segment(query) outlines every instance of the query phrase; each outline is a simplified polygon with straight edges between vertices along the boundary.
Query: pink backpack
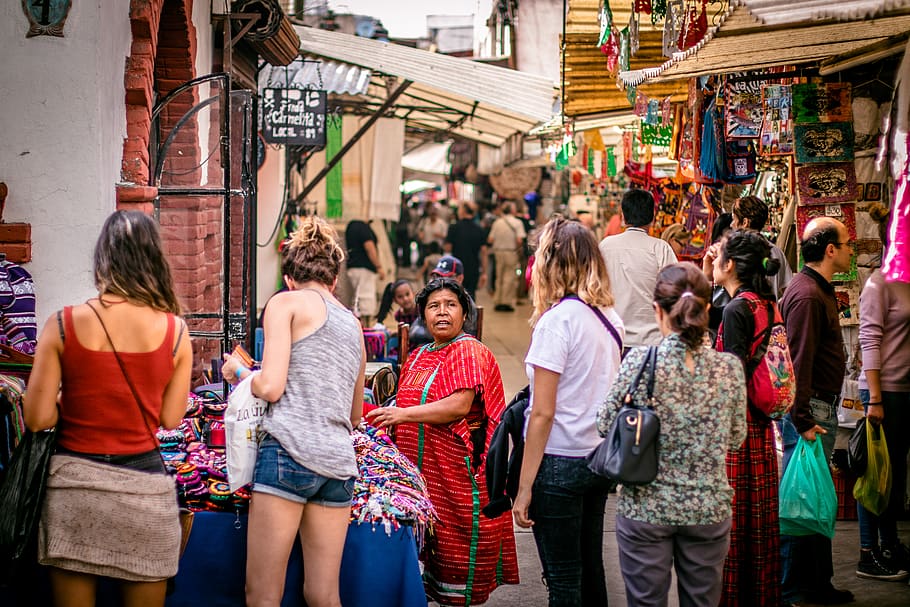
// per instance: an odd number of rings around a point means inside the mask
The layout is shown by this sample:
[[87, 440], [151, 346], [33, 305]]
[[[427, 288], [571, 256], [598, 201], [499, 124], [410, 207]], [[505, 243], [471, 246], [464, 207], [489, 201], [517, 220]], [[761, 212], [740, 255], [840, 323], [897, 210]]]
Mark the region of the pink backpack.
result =
[[772, 419], [778, 419], [790, 410], [795, 399], [796, 389], [796, 380], [788, 343], [787, 333], [781, 316], [776, 304], [772, 302], [765, 302], [752, 292], [745, 292], [740, 295], [748, 301], [755, 321], [755, 335], [751, 351], [751, 356], [746, 366], [748, 400], [761, 412]]

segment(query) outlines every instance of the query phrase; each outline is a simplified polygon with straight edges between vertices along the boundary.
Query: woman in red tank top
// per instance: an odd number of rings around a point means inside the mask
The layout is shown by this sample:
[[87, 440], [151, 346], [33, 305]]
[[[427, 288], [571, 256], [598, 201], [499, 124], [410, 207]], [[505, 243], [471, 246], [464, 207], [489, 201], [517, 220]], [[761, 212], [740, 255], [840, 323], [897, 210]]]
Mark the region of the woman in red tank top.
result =
[[181, 534], [174, 481], [165, 474], [154, 433], [158, 427], [175, 428], [185, 412], [192, 365], [192, 352], [185, 324], [174, 316], [180, 311], [155, 220], [140, 212], [117, 211], [106, 220], [94, 251], [94, 275], [99, 297], [61, 311], [49, 318], [38, 341], [34, 364], [24, 401], [24, 421], [33, 432], [57, 426], [57, 451], [51, 460], [39, 532], [39, 562], [49, 566], [55, 604], [94, 605], [98, 576], [120, 579], [125, 606], [164, 605], [167, 578], [176, 574]]

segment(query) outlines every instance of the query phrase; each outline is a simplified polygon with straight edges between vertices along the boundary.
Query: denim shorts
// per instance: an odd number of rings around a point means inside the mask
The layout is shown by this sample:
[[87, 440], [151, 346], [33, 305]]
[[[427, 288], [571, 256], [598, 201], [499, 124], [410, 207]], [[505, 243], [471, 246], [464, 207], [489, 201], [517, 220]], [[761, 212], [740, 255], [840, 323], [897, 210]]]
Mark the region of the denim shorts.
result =
[[273, 495], [297, 503], [309, 503], [332, 507], [351, 507], [355, 478], [341, 480], [324, 477], [299, 464], [291, 456], [273, 437], [266, 434], [259, 446], [252, 491]]

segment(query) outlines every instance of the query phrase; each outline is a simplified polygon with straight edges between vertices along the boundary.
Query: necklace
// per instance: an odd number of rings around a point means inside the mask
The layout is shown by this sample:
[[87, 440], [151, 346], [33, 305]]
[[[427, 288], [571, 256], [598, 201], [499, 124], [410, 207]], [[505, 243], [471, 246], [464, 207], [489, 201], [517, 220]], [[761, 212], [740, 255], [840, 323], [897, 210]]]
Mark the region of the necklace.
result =
[[428, 351], [434, 352], [442, 349], [453, 343], [463, 336], [464, 336], [464, 332], [461, 332], [455, 337], [448, 341], [438, 345], [434, 343], [428, 345], [427, 348]]

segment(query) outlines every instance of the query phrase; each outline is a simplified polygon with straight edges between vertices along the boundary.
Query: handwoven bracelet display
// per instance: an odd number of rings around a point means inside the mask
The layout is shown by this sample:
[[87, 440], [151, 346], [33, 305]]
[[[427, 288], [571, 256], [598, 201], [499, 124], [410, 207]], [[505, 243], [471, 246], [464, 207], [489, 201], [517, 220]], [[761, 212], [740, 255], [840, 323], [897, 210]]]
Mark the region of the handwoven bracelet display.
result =
[[159, 430], [157, 435], [162, 457], [169, 471], [174, 474], [180, 505], [195, 511], [206, 510], [240, 514], [247, 511], [251, 492], [245, 489], [232, 493], [228, 490], [225, 453], [223, 448], [209, 446], [205, 440], [223, 433], [223, 413], [226, 406], [214, 398], [189, 395], [186, 416], [175, 430]]
[[385, 431], [366, 425], [362, 425], [351, 434], [360, 475], [355, 484], [352, 505], [351, 520], [360, 523], [368, 522], [382, 525], [388, 535], [403, 524], [413, 525], [418, 542], [422, 545], [425, 533], [437, 516], [428, 494], [425, 480], [415, 465], [400, 453]]

